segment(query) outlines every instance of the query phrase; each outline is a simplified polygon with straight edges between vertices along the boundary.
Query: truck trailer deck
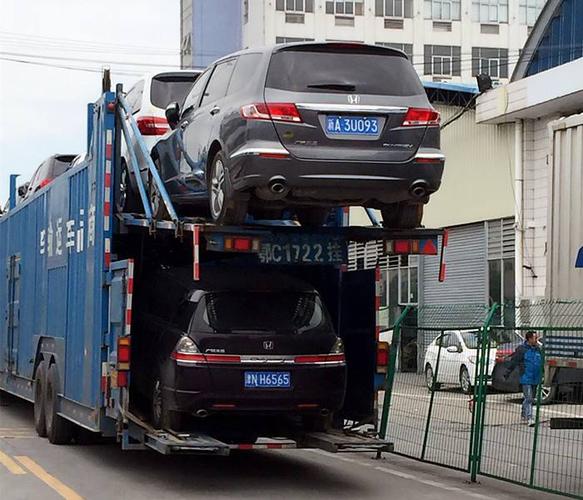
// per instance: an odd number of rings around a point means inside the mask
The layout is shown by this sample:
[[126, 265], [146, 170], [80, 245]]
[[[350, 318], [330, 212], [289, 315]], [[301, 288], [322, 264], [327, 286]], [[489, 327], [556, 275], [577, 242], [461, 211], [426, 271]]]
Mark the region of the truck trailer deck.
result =
[[[437, 254], [440, 230], [393, 230], [376, 227], [348, 227], [345, 210], [338, 210], [328, 227], [310, 231], [291, 221], [257, 222], [235, 227], [216, 226], [200, 218], [190, 219], [178, 217], [151, 160], [118, 86], [117, 93], [106, 91], [96, 103], [88, 105], [88, 158], [0, 218], [0, 260], [6, 264], [5, 285], [0, 288], [0, 304], [6, 312], [6, 320], [0, 329], [0, 388], [35, 404], [37, 432], [56, 444], [70, 442], [78, 428], [118, 439], [123, 449], [153, 449], [162, 453], [195, 453], [228, 455], [232, 449], [271, 449], [312, 447], [334, 452], [357, 451], [390, 451], [393, 445], [375, 435], [376, 363], [377, 346], [378, 274], [374, 268], [348, 272], [348, 245], [372, 243], [385, 254]], [[206, 434], [155, 429], [130, 405], [132, 313], [134, 287], [152, 285], [140, 283], [139, 274], [145, 255], [165, 255], [169, 248], [192, 261], [193, 280], [199, 279], [207, 261], [226, 259], [244, 266], [286, 266], [310, 280], [326, 301], [338, 335], [344, 340], [349, 373], [345, 403], [337, 419], [337, 429], [327, 432], [297, 432], [282, 436], [262, 436], [254, 443], [226, 443]], [[154, 221], [144, 185], [139, 188], [144, 210], [141, 214], [120, 213], [115, 210], [119, 187], [120, 144], [132, 133], [145, 163], [139, 166], [135, 152], [130, 154], [132, 171], [149, 168], [169, 210], [172, 221]], [[343, 421], [372, 424], [373, 432], [367, 434], [344, 431]], [[132, 131], [121, 123], [129, 113]]]

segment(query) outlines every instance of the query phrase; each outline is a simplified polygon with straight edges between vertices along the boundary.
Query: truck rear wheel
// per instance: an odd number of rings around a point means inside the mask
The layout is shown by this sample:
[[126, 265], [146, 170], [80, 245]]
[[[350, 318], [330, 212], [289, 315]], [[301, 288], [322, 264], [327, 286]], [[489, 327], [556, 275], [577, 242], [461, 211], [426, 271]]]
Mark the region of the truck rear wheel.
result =
[[44, 360], [39, 363], [39, 364], [36, 370], [34, 382], [34, 411], [33, 409], [35, 430], [40, 437], [47, 437], [45, 405], [46, 395], [46, 364]]
[[72, 440], [73, 434], [73, 430], [72, 423], [58, 415], [58, 397], [59, 379], [58, 370], [56, 364], [52, 364], [49, 368], [47, 377], [45, 407], [47, 436], [50, 443], [59, 445], [63, 444], [67, 444]]

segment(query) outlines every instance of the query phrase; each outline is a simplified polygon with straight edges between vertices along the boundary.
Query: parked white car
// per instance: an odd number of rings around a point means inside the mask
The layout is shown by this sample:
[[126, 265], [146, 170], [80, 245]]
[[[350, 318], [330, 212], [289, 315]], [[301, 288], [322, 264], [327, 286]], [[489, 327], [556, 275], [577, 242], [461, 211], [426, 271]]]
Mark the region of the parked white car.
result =
[[[425, 378], [428, 388], [432, 389], [434, 374], [438, 373], [435, 382], [436, 391], [444, 384], [459, 385], [464, 393], [470, 394], [475, 383], [477, 370], [476, 366], [478, 355], [478, 330], [452, 330], [445, 331], [433, 340], [427, 349], [424, 362]], [[496, 361], [496, 346], [492, 346], [489, 353], [488, 376], [491, 377]], [[439, 354], [439, 366], [437, 363]]]
[[[177, 102], [181, 105], [198, 77], [203, 70], [176, 70], [172, 71], [145, 75], [128, 91], [125, 97], [149, 152], [163, 135], [170, 130], [165, 114], [166, 107], [173, 102]], [[125, 141], [123, 139], [121, 152], [122, 164], [120, 186], [119, 208], [123, 210], [131, 210], [141, 206], [135, 180], [129, 168], [129, 155]], [[135, 145], [135, 141], [132, 141], [132, 148], [136, 152], [144, 180], [147, 181], [145, 164]], [[129, 119], [125, 121], [132, 137]]]

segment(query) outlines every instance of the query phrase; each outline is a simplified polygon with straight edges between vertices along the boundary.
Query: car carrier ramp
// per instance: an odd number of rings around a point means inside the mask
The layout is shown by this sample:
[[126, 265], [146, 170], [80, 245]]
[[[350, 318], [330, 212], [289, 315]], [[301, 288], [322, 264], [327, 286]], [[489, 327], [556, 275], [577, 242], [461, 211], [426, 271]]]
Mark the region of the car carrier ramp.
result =
[[377, 438], [354, 433], [346, 433], [339, 431], [330, 431], [326, 432], [317, 432], [307, 433], [301, 441], [302, 447], [307, 448], [317, 448], [331, 453], [350, 452], [392, 452], [394, 447], [393, 443]]

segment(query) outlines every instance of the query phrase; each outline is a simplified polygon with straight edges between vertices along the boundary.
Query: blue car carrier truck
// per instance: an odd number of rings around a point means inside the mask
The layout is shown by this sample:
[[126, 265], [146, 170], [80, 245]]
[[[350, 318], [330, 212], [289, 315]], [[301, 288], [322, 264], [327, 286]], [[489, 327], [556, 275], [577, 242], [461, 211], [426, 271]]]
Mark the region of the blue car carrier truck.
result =
[[[0, 324], [0, 390], [33, 402], [36, 431], [57, 445], [71, 442], [81, 431], [116, 438], [124, 449], [153, 449], [163, 453], [199, 453], [228, 455], [231, 449], [316, 447], [330, 451], [390, 451], [391, 445], [372, 432], [365, 435], [346, 431], [346, 424], [374, 423], [379, 378], [377, 363], [378, 330], [376, 323], [379, 302], [378, 269], [359, 266], [348, 272], [348, 246], [368, 244], [380, 253], [437, 253], [438, 230], [393, 231], [377, 227], [348, 227], [345, 210], [338, 210], [334, 220], [319, 230], [308, 230], [292, 222], [252, 223], [237, 227], [218, 227], [200, 219], [178, 218], [133, 120], [128, 127], [122, 118], [130, 116], [120, 86], [112, 93], [105, 86], [103, 96], [88, 108], [87, 159], [0, 217], [0, 259], [5, 271], [0, 281], [0, 306], [4, 314]], [[177, 249], [192, 259], [193, 280], [204, 274], [205, 262], [224, 258], [239, 259], [242, 264], [291, 266], [316, 285], [331, 313], [337, 332], [345, 343], [348, 379], [345, 402], [334, 431], [275, 437], [263, 436], [254, 444], [226, 444], [209, 435], [156, 430], [130, 407], [131, 379], [132, 296], [137, 286], [156, 286], [138, 280], [142, 255], [155, 247], [160, 255]], [[138, 147], [129, 154], [144, 209], [142, 214], [119, 213], [115, 208], [119, 190], [120, 143], [132, 144], [132, 136]], [[166, 204], [172, 221], [155, 221], [139, 171], [148, 169]]]

